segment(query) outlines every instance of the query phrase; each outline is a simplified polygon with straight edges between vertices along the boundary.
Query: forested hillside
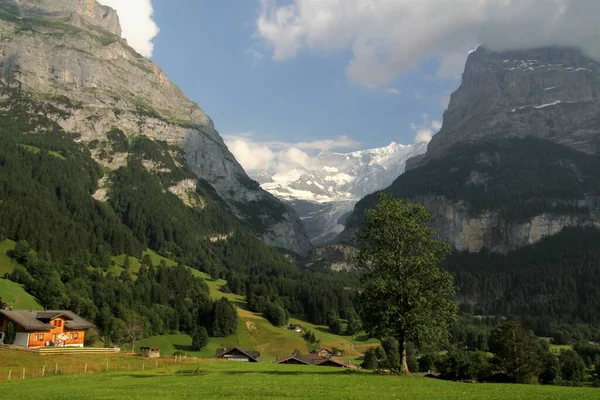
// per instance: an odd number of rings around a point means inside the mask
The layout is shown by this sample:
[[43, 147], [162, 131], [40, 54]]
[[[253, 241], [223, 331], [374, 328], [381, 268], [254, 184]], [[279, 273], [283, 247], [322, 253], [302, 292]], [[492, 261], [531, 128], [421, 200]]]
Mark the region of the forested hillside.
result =
[[463, 302], [463, 309], [475, 314], [489, 316], [497, 315], [518, 317], [533, 327], [541, 334], [551, 335], [553, 328], [562, 323], [577, 324], [600, 324], [600, 247], [600, 231], [593, 228], [569, 228], [534, 245], [526, 247], [506, 255], [496, 254], [484, 251], [477, 254], [457, 253], [451, 256], [446, 262], [447, 268], [455, 274], [459, 297]]
[[[89, 148], [77, 142], [77, 137], [63, 131], [50, 117], [58, 118], [75, 106], [64, 99], [65, 107], [58, 108], [21, 91], [16, 87], [4, 86], [0, 114], [0, 237], [18, 242], [12, 257], [18, 265], [8, 278], [20, 283], [47, 308], [68, 308], [95, 322], [109, 338], [123, 321], [139, 321], [146, 335], [180, 331], [191, 333], [199, 326], [205, 326], [215, 335], [224, 334], [213, 325], [221, 310], [228, 315], [231, 305], [220, 306], [211, 300], [204, 281], [193, 277], [182, 264], [229, 280], [229, 290], [258, 299], [264, 304], [275, 304], [289, 314], [308, 317], [314, 323], [325, 324], [327, 311], [337, 314], [353, 310], [353, 280], [350, 276], [329, 271], [301, 271], [285, 256], [277, 250], [264, 244], [245, 223], [237, 219], [208, 183], [200, 181], [187, 202], [167, 190], [174, 182], [194, 177], [175, 149], [162, 142], [154, 141], [141, 134], [130, 139], [117, 130], [111, 130], [105, 156], [110, 158], [115, 147], [127, 147], [130, 154], [125, 165], [112, 172], [103, 169], [92, 159]], [[139, 258], [147, 247], [179, 263], [180, 267], [154, 266], [146, 259], [138, 274], [126, 271], [116, 277], [109, 272], [114, 256], [125, 254]], [[105, 204], [92, 196], [108, 175], [110, 180]]]

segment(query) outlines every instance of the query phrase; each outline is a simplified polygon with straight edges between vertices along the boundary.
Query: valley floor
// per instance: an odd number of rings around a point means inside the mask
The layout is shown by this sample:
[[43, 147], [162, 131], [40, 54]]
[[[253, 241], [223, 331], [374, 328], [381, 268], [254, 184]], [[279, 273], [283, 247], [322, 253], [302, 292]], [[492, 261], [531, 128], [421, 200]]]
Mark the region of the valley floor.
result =
[[65, 399], [187, 399], [193, 398], [214, 399], [318, 399], [322, 398], [337, 399], [459, 399], [463, 400], [474, 399], [496, 400], [503, 399], [580, 399], [598, 399], [598, 389], [529, 385], [472, 384], [448, 382], [425, 378], [380, 376], [369, 373], [323, 367], [280, 365], [268, 363], [253, 364], [229, 362], [204, 362], [183, 366], [192, 374], [179, 376], [176, 365], [149, 372], [117, 373], [103, 373], [88, 375], [56, 376], [38, 379], [0, 383], [1, 398], [18, 399], [60, 398]]

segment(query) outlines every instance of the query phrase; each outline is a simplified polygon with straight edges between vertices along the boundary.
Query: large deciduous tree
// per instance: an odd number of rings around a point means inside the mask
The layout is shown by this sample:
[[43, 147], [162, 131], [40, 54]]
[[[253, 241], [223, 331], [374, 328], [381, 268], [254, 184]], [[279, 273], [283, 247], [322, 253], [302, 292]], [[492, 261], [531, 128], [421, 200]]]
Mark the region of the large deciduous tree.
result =
[[449, 251], [449, 247], [444, 243], [436, 239], [436, 232], [426, 225], [430, 217], [425, 207], [406, 200], [395, 199], [381, 194], [379, 203], [366, 213], [364, 227], [357, 237], [362, 247], [357, 258], [357, 267], [362, 273], [362, 290], [361, 294], [363, 327], [370, 333], [380, 338], [391, 336], [398, 341], [400, 358], [400, 372], [410, 373], [407, 363], [406, 344], [409, 340], [420, 347], [432, 345], [441, 341], [447, 337], [449, 324], [456, 318], [456, 306], [453, 300], [455, 289], [453, 275], [438, 267]]

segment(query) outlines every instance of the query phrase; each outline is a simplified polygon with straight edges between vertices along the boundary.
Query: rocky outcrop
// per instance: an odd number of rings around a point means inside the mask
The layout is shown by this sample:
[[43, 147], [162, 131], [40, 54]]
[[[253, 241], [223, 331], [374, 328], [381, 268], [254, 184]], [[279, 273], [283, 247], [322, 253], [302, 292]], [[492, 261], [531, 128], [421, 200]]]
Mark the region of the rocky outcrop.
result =
[[[249, 179], [243, 169], [229, 151], [206, 113], [169, 80], [162, 70], [151, 61], [139, 55], [119, 36], [121, 32], [116, 11], [89, 0], [0, 0], [0, 73], [3, 79], [19, 82], [20, 88], [67, 111], [69, 115], [57, 120], [63, 129], [80, 134], [79, 140], [86, 144], [106, 141], [106, 133], [115, 127], [121, 129], [127, 136], [144, 135], [154, 140], [161, 140], [182, 150], [186, 160], [199, 179], [210, 183], [241, 220], [246, 220], [269, 243], [288, 250], [304, 254], [310, 250], [311, 246], [296, 215]], [[97, 161], [112, 170], [126, 164], [126, 153], [107, 158], [92, 150]]]
[[40, 17], [53, 19], [65, 22], [77, 27], [83, 28], [89, 25], [100, 27], [117, 36], [121, 36], [121, 29], [118, 16], [115, 10], [109, 7], [101, 5], [94, 0], [19, 0], [9, 1], [5, 0], [4, 3], [15, 5], [20, 17]]
[[356, 248], [350, 246], [338, 244], [329, 244], [315, 247], [310, 253], [308, 257], [306, 266], [310, 268], [328, 268], [334, 271], [350, 270], [355, 268], [355, 261], [358, 251]]
[[[554, 235], [569, 227], [595, 226], [600, 228], [600, 212], [591, 206], [588, 213], [574, 214], [563, 214], [545, 213], [529, 218], [525, 221], [506, 219], [498, 211], [486, 211], [475, 216], [471, 213], [469, 204], [464, 202], [454, 202], [444, 197], [438, 196], [424, 196], [417, 199], [431, 214], [431, 226], [439, 233], [440, 237], [447, 241], [456, 249], [460, 251], [478, 252], [484, 248], [494, 252], [505, 253], [529, 245], [534, 244], [546, 237]], [[580, 201], [577, 205], [583, 208], [587, 206], [586, 201]]]
[[407, 169], [412, 169], [444, 154], [452, 147], [460, 144], [484, 140], [517, 137], [535, 137], [566, 145], [580, 151], [600, 155], [600, 62], [585, 56], [579, 49], [554, 47], [533, 50], [498, 53], [488, 51], [482, 47], [469, 55], [460, 87], [452, 96], [447, 110], [444, 114], [443, 125], [439, 133], [434, 136], [428, 147], [426, 155], [408, 160]]

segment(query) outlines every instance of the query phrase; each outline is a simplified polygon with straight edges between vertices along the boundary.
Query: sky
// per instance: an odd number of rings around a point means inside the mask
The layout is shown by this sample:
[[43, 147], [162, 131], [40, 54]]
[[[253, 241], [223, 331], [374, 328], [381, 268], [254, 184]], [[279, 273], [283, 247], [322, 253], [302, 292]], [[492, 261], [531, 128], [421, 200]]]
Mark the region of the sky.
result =
[[141, 54], [154, 60], [176, 84], [209, 114], [232, 152], [247, 171], [310, 162], [310, 156], [322, 151], [342, 152], [385, 146], [392, 142], [406, 144], [429, 140], [440, 128], [450, 94], [460, 85], [460, 78], [468, 53], [480, 44], [497, 51], [554, 45], [579, 46], [589, 55], [600, 59], [600, 25], [596, 22], [600, 11], [600, 0], [163, 0], [98, 0], [118, 10], [125, 39]]

